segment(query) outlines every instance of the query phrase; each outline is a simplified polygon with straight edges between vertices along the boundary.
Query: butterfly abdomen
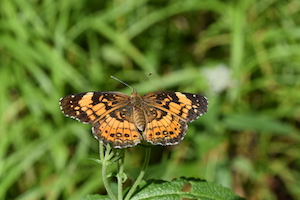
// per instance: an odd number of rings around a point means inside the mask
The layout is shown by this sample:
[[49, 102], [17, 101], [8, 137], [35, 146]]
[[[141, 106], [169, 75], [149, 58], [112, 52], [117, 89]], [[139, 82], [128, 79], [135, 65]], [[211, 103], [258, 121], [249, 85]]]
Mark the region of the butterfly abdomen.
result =
[[146, 122], [144, 112], [140, 109], [142, 108], [137, 107], [135, 108], [133, 108], [133, 119], [135, 124], [139, 131], [143, 131], [145, 130], [145, 126]]
[[131, 104], [133, 108], [132, 114], [133, 120], [135, 124], [139, 131], [141, 131], [141, 132], [145, 130], [145, 126], [146, 122], [145, 115], [144, 113], [142, 103], [143, 105], [143, 100], [141, 96], [135, 91], [134, 91], [131, 96]]

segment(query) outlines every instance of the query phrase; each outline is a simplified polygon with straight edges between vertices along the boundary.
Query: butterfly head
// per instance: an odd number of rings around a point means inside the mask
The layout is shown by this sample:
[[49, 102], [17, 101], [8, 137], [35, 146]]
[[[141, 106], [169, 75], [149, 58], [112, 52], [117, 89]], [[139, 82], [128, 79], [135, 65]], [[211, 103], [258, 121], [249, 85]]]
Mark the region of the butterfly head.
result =
[[142, 98], [140, 94], [134, 89], [130, 97], [131, 101], [132, 104], [137, 106], [142, 104]]

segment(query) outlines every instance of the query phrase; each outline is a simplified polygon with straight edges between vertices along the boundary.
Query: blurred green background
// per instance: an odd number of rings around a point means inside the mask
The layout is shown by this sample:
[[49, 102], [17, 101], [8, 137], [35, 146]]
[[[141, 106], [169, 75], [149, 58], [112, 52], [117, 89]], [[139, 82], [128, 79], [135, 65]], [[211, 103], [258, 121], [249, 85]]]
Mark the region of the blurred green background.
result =
[[[262, 199], [300, 199], [300, 142], [300, 44], [300, 0], [227, 0], [171, 0], [167, 1], [151, 0], [115, 0], [111, 1], [81, 0], [0, 0], [0, 7], [0, 176], [0, 199], [32, 200], [37, 199], [77, 199], [89, 193], [105, 194], [101, 178], [101, 166], [89, 158], [98, 158], [98, 143], [90, 133], [91, 125], [85, 125], [64, 116], [60, 111], [58, 102], [60, 97], [73, 93], [114, 90], [130, 94], [131, 89], [108, 77], [113, 75], [135, 87], [152, 71], [153, 75], [139, 86], [138, 91], [142, 94], [158, 90], [177, 91], [206, 94], [210, 102], [208, 113], [189, 125], [188, 133], [183, 141], [174, 147], [153, 147], [150, 165], [145, 178], [170, 180], [182, 176], [199, 178], [220, 184], [231, 189], [237, 194], [251, 200]], [[143, 158], [143, 148], [139, 146], [126, 151], [125, 171], [132, 180], [137, 177]], [[110, 169], [113, 174], [117, 166], [113, 165]]]

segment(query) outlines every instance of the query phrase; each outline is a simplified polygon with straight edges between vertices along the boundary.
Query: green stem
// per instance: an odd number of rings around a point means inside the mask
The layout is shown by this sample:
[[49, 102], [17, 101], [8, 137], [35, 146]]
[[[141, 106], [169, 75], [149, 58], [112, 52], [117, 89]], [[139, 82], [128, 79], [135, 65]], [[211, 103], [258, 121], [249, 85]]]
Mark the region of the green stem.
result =
[[141, 172], [140, 173], [138, 177], [133, 185], [127, 194], [124, 200], [129, 200], [140, 183], [144, 175], [148, 165], [150, 159], [151, 151], [151, 147], [146, 147], [145, 157]]
[[124, 152], [123, 150], [120, 160], [118, 162], [118, 168], [119, 168], [117, 177], [118, 187], [118, 200], [122, 200], [123, 198], [122, 190], [123, 188], [123, 181], [124, 175], [123, 177], [124, 171]]
[[110, 145], [107, 145], [106, 153], [104, 150], [104, 146], [103, 143], [99, 142], [99, 149], [100, 159], [102, 163], [102, 178], [104, 186], [109, 196], [112, 200], [117, 200], [115, 196], [112, 191], [108, 182], [107, 175], [107, 166], [108, 166], [110, 161], [109, 161], [112, 156], [110, 153], [111, 149], [112, 148], [108, 147]]

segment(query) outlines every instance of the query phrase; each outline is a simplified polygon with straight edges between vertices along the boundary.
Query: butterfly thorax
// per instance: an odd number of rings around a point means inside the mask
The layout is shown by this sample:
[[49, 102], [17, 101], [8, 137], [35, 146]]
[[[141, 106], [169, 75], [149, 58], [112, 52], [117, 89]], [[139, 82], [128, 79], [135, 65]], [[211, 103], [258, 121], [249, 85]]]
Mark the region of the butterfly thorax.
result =
[[143, 100], [139, 93], [136, 93], [138, 92], [134, 90], [134, 91], [131, 95], [130, 101], [131, 99], [131, 103], [133, 106], [133, 112], [132, 114], [133, 120], [135, 124], [139, 130], [140, 131], [144, 131], [146, 122], [145, 117], [145, 115], [143, 109]]

